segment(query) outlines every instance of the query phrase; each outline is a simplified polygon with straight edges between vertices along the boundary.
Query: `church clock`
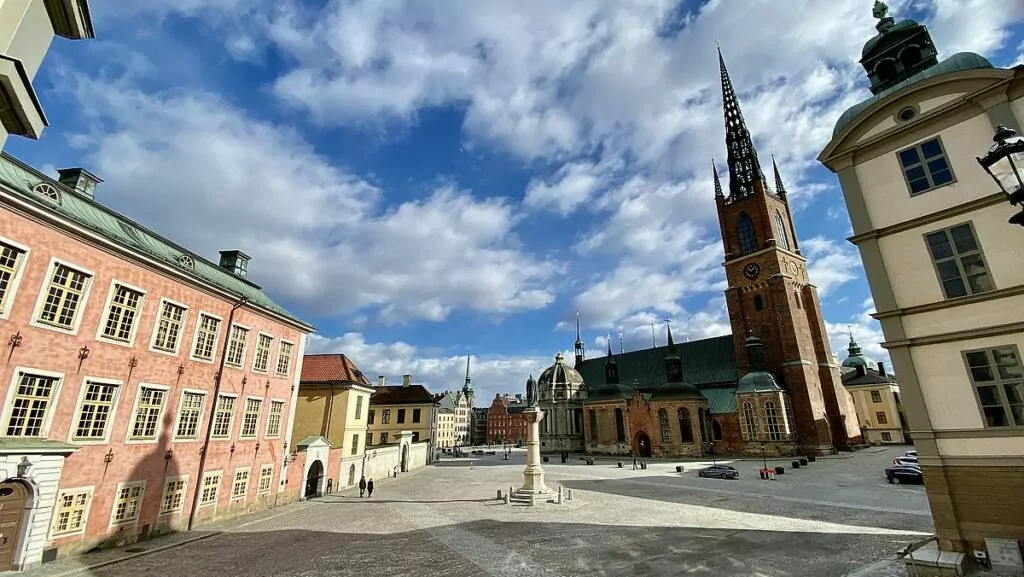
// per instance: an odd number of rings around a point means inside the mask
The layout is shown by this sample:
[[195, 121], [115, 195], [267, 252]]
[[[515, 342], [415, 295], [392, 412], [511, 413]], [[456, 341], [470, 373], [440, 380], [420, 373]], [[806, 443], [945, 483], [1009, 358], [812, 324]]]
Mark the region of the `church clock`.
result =
[[744, 267], [743, 272], [744, 276], [751, 280], [755, 279], [759, 276], [760, 272], [760, 266], [756, 263], [749, 263]]

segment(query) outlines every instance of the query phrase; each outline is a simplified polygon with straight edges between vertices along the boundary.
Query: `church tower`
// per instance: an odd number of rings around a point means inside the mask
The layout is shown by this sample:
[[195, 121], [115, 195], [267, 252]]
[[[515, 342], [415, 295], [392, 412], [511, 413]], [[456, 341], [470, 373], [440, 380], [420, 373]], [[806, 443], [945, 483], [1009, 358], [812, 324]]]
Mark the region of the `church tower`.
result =
[[727, 283], [726, 297], [740, 377], [753, 370], [745, 344], [748, 336], [757, 336], [762, 343], [765, 368], [773, 374], [781, 376], [789, 395], [797, 440], [802, 451], [819, 454], [831, 452], [834, 447], [861, 443], [860, 431], [851, 397], [842, 385], [839, 368], [833, 361], [816, 288], [807, 278], [807, 261], [800, 249], [783, 181], [773, 157], [774, 190], [768, 184], [746, 125], [722, 55], [719, 49], [728, 159], [729, 183], [726, 195], [713, 161], [715, 197], [724, 246]]
[[574, 369], [578, 371], [582, 366], [583, 362], [585, 359], [585, 346], [581, 336], [579, 309], [576, 310], [576, 340], [574, 346], [575, 350]]

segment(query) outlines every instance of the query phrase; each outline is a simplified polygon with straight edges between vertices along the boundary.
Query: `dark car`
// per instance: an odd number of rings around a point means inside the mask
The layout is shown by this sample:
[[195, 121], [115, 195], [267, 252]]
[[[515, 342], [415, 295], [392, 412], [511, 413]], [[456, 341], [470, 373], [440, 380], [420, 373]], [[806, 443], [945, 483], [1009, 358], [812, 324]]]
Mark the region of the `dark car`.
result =
[[698, 477], [712, 477], [726, 479], [735, 479], [739, 477], [739, 473], [737, 469], [731, 466], [723, 465], [713, 465], [700, 470], [698, 472]]
[[885, 474], [888, 481], [893, 484], [902, 484], [906, 483], [915, 484], [919, 484], [923, 483], [923, 473], [920, 467], [915, 464], [900, 464], [889, 467], [885, 470]]

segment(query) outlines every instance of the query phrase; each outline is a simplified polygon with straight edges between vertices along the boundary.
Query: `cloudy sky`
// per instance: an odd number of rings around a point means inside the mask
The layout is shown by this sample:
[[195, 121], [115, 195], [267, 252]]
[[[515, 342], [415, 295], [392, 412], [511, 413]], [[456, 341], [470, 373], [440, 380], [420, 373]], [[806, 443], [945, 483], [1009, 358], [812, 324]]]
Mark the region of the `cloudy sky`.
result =
[[[887, 361], [857, 251], [846, 240], [851, 228], [835, 178], [814, 161], [842, 111], [870, 95], [857, 60], [862, 46], [874, 33], [870, 0], [715, 0], [678, 3], [674, 0], [94, 0], [97, 41], [56, 41], [35, 83], [52, 125], [39, 143], [12, 138], [6, 150], [45, 170], [83, 165], [104, 179], [96, 199], [208, 257], [235, 247], [253, 255], [248, 274], [278, 301], [319, 326], [311, 350], [347, 352], [367, 374], [411, 375], [436, 391], [461, 386], [467, 349], [472, 352], [479, 403], [502, 391], [518, 392], [529, 374], [543, 370], [557, 350], [572, 349], [574, 311], [579, 308], [587, 347], [602, 348], [606, 334], [623, 331], [626, 349], [651, 346], [651, 319], [672, 318], [674, 333], [694, 339], [727, 333], [721, 243], [714, 209], [710, 157], [724, 158], [724, 134], [715, 43], [719, 41], [763, 162], [774, 152], [796, 208], [796, 223], [837, 355], [844, 357], [849, 328], [872, 357]], [[943, 58], [965, 50], [980, 52], [1001, 67], [1024, 61], [1024, 0], [902, 0], [889, 3], [896, 15], [926, 21]]]

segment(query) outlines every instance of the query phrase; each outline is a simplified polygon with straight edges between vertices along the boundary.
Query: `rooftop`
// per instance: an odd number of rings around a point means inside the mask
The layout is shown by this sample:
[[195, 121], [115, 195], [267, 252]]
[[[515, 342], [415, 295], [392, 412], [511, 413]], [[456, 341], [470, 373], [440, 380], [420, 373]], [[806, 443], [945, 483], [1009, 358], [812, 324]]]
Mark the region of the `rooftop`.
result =
[[345, 354], [339, 353], [330, 353], [326, 354], [316, 354], [304, 355], [300, 383], [352, 383], [367, 386], [373, 386], [369, 380]]
[[375, 391], [371, 396], [371, 405], [423, 404], [435, 404], [434, 396], [422, 385], [414, 384], [407, 386], [398, 385], [392, 386], [375, 387]]

